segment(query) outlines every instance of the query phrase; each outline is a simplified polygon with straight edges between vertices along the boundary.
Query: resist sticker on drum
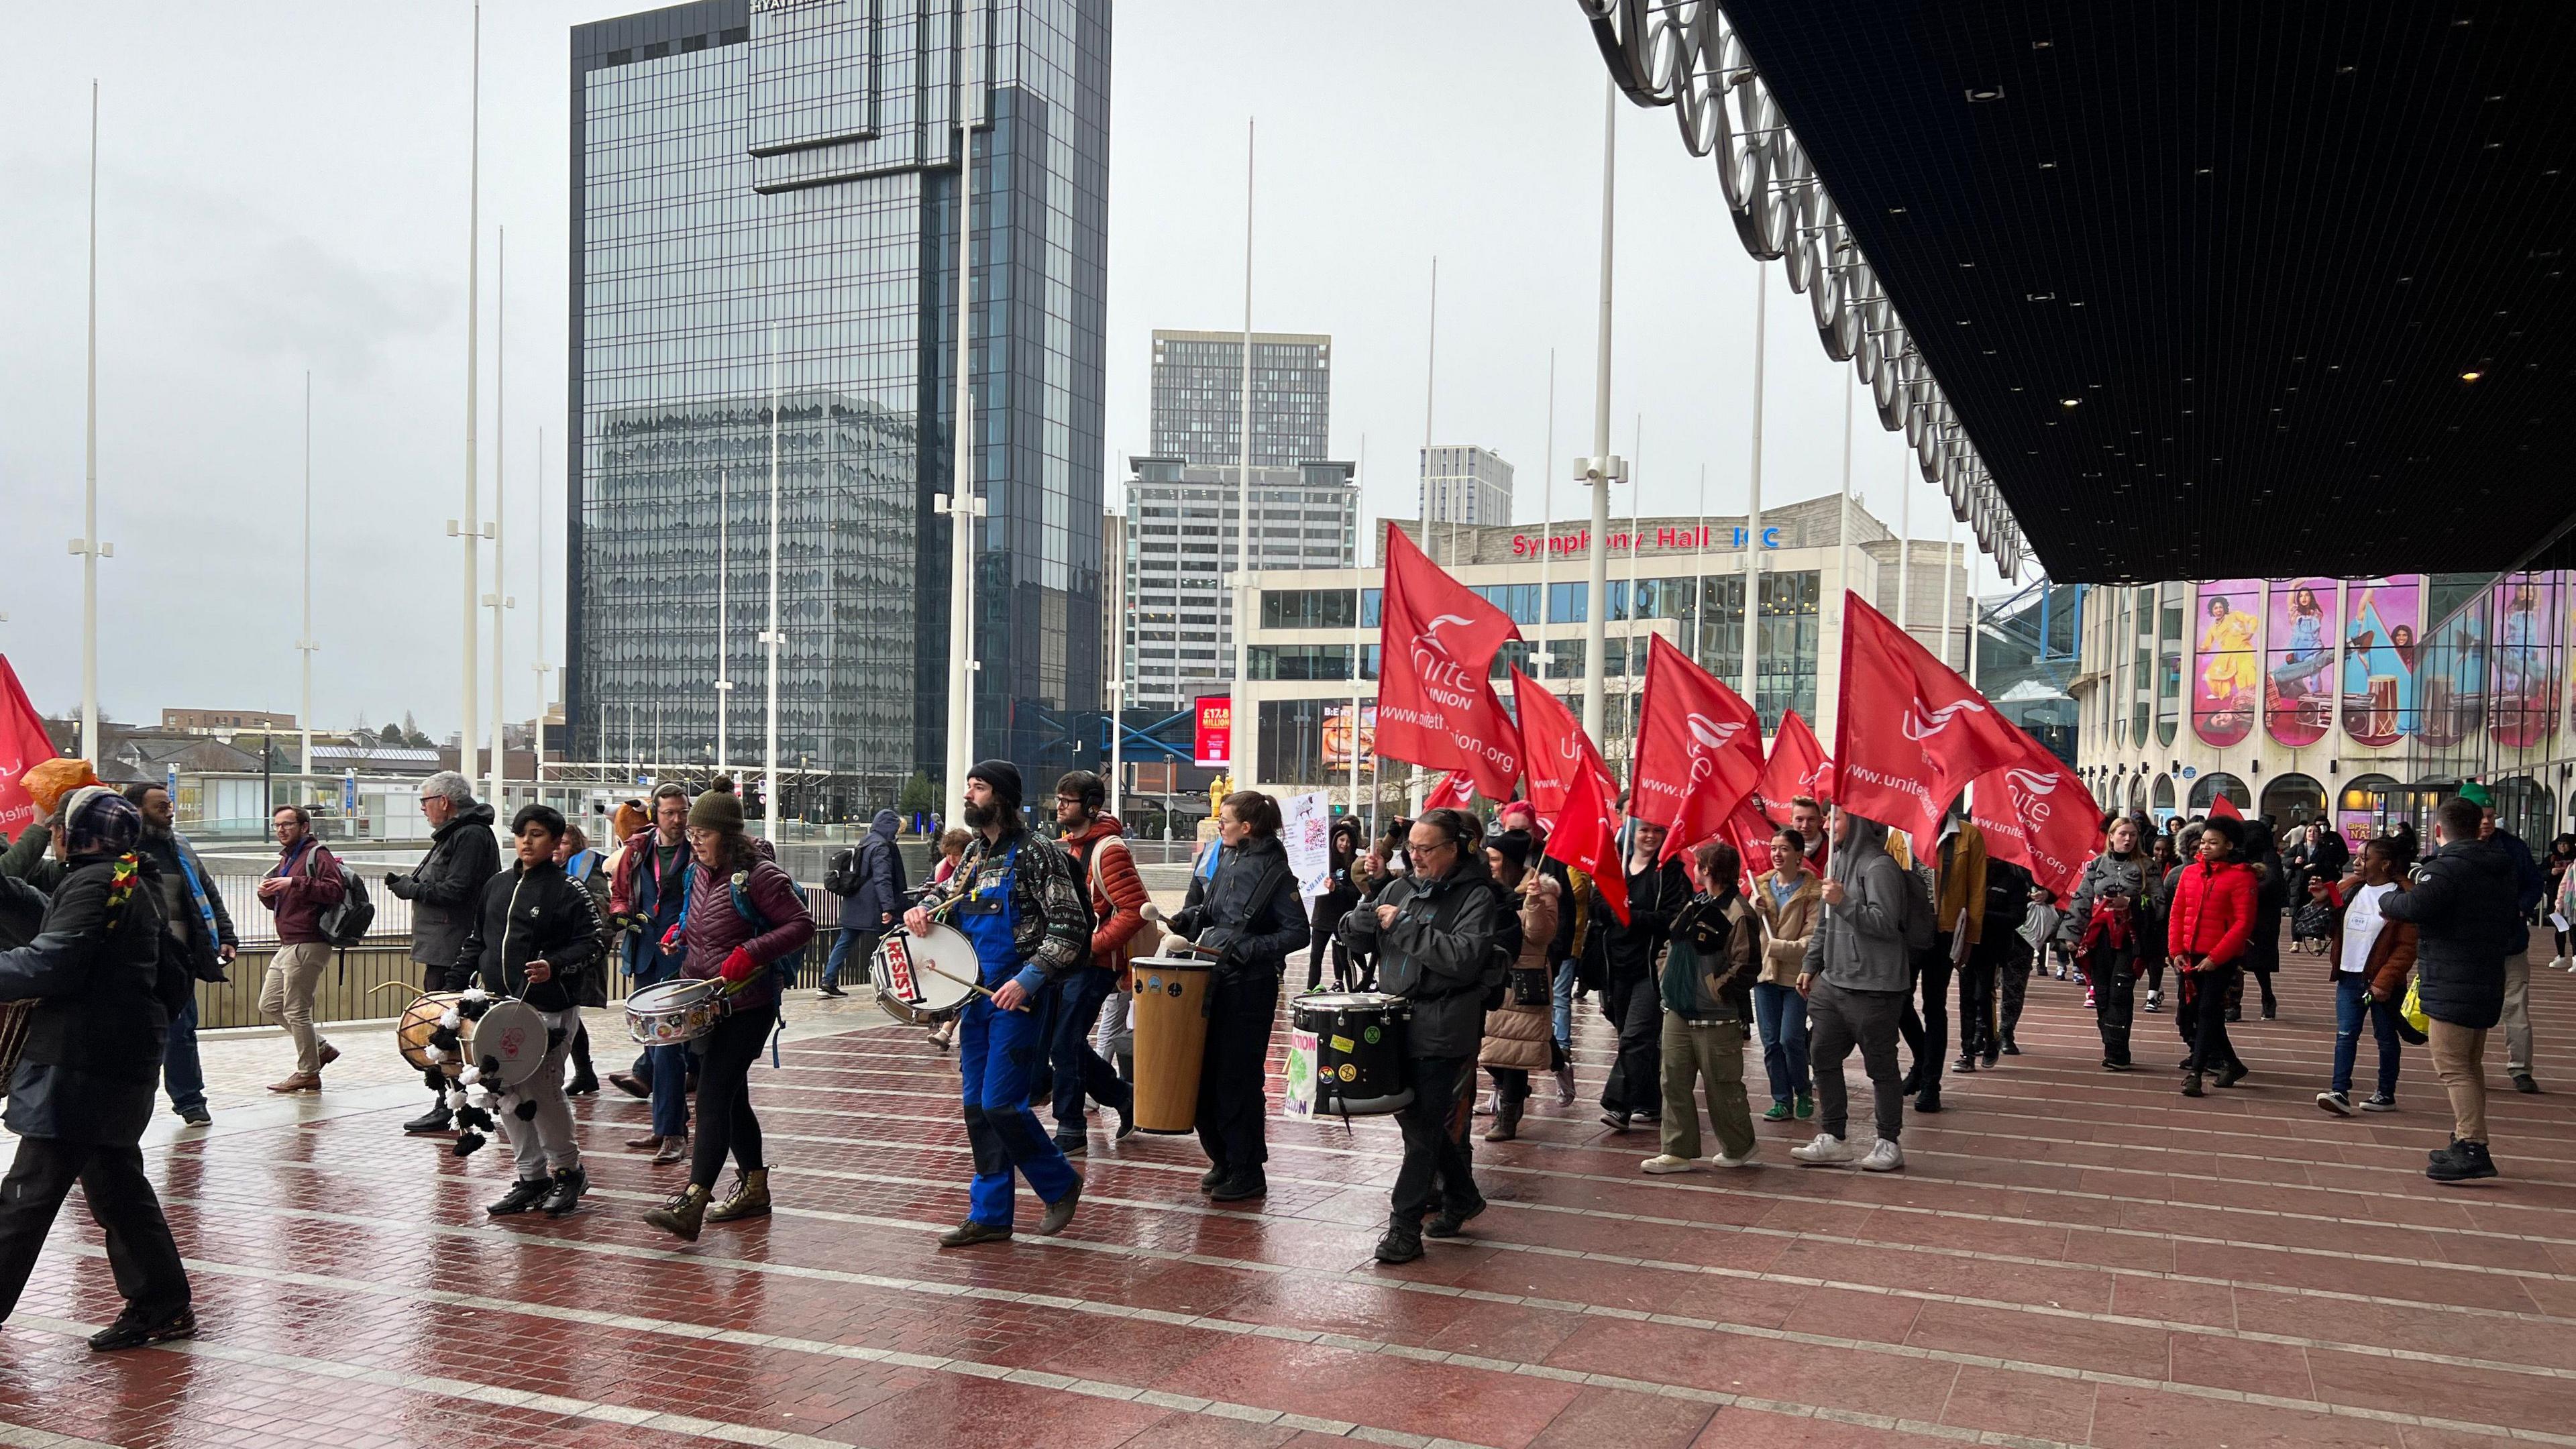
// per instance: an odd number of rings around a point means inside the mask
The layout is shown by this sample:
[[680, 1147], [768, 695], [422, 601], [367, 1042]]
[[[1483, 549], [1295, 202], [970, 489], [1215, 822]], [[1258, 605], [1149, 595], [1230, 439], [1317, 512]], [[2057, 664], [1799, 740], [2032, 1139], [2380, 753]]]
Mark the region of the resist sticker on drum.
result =
[[919, 1001], [922, 995], [916, 987], [908, 952], [899, 939], [888, 943], [886, 954], [890, 983], [896, 993], [905, 1001]]

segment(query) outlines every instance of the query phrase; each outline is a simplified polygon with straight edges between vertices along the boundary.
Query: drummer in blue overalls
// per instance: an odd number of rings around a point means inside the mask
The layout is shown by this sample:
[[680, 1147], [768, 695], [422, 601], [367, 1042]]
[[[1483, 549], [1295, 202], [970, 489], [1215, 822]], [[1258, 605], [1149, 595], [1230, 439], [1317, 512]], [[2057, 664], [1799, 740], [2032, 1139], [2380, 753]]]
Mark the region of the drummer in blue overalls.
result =
[[1047, 1208], [1037, 1232], [1052, 1236], [1071, 1222], [1082, 1181], [1030, 1108], [1032, 1086], [1048, 1079], [1048, 983], [1086, 963], [1090, 929], [1089, 908], [1069, 857], [1059, 844], [1029, 832], [1023, 813], [1021, 776], [1009, 761], [989, 760], [972, 767], [965, 782], [962, 823], [978, 833], [946, 884], [906, 914], [905, 927], [917, 935], [928, 932], [933, 914], [965, 935], [977, 952], [981, 993], [964, 1008], [957, 1040], [965, 1120], [975, 1167], [968, 1220], [939, 1238], [942, 1248], [1005, 1240], [1013, 1236], [1015, 1167]]

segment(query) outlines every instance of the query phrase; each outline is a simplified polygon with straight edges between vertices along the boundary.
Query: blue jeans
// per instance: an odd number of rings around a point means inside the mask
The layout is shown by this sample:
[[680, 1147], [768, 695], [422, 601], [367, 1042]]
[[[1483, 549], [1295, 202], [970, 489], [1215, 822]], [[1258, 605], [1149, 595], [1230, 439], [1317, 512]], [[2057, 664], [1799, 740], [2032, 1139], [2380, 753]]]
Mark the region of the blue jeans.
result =
[[174, 1110], [184, 1113], [190, 1109], [203, 1107], [206, 1101], [197, 1040], [198, 1009], [193, 989], [187, 1003], [169, 1025], [164, 1065], [165, 1086]]
[[[686, 1043], [648, 1048], [639, 1053], [632, 1074], [649, 1085], [653, 1134], [666, 1137], [685, 1136], [689, 1129], [690, 1100], [688, 1086], [690, 1047]], [[680, 962], [647, 948], [633, 953], [644, 958], [632, 982], [635, 990], [657, 984], [678, 974]]]
[[851, 955], [855, 942], [859, 963], [856, 970], [863, 975], [869, 970], [868, 961], [882, 932], [882, 928], [845, 925], [838, 930], [828, 955], [823, 985], [837, 988], [845, 960]]
[[1578, 963], [1570, 960], [1558, 964], [1551, 986], [1553, 1031], [1559, 1048], [1570, 1056], [1572, 1048], [1571, 1033], [1573, 999], [1579, 973]]
[[990, 1226], [1010, 1227], [1014, 1216], [1013, 1172], [1016, 1167], [1043, 1202], [1055, 1203], [1079, 1186], [1080, 1179], [1028, 1105], [1036, 1074], [1047, 1070], [1047, 1012], [1037, 1008], [1013, 1012], [997, 1011], [980, 995], [964, 1008], [956, 1042], [961, 1073], [963, 1107], [975, 1172], [970, 1191], [970, 1220]]
[[1793, 1097], [1812, 1093], [1806, 1000], [1794, 987], [1759, 981], [1753, 986], [1753, 1002], [1765, 1069], [1775, 1103], [1789, 1104]]
[[2365, 1013], [2369, 1019], [2378, 1044], [2377, 1093], [2392, 1098], [2399, 1074], [2400, 1042], [2397, 1027], [2397, 1003], [2371, 1001], [2366, 990], [2366, 973], [2339, 971], [2336, 983], [2337, 1024], [2331, 1089], [2338, 1094], [2349, 1094]]

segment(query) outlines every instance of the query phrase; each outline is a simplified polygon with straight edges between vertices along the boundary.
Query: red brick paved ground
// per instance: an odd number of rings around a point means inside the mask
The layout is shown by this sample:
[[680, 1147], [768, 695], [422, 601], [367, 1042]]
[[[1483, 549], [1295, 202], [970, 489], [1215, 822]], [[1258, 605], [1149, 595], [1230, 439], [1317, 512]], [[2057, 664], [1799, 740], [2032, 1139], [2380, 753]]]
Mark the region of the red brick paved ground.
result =
[[[782, 1211], [680, 1248], [634, 1219], [677, 1178], [616, 1149], [646, 1114], [622, 1098], [581, 1106], [595, 1195], [576, 1218], [483, 1220], [509, 1169], [499, 1148], [463, 1162], [396, 1133], [405, 1103], [149, 1150], [195, 1281], [203, 1334], [193, 1345], [96, 1358], [74, 1338], [117, 1307], [94, 1227], [73, 1207], [0, 1344], [0, 1443], [166, 1445], [1045, 1445], [1052, 1449], [1451, 1441], [1490, 1446], [1870, 1445], [1943, 1442], [2136, 1446], [2576, 1444], [2576, 977], [2535, 971], [2540, 1077], [2566, 1094], [2495, 1099], [2500, 1182], [2446, 1190], [2419, 1176], [2449, 1122], [2424, 1054], [2408, 1054], [2397, 1115], [2333, 1120], [2312, 1107], [2328, 1063], [2332, 1003], [2309, 957], [2283, 974], [2285, 1019], [2242, 1028], [2248, 1085], [2187, 1102], [2164, 1071], [2106, 1076], [2076, 987], [2035, 980], [2018, 1060], [1948, 1085], [1944, 1114], [1908, 1120], [1909, 1172], [1887, 1178], [1788, 1166], [1794, 1123], [1763, 1127], [1767, 1165], [1749, 1173], [1640, 1177], [1651, 1133], [1607, 1134], [1589, 1106], [1609, 1045], [1596, 1015], [1581, 1025], [1587, 1104], [1560, 1110], [1544, 1092], [1518, 1144], [1476, 1147], [1492, 1211], [1414, 1266], [1385, 1270], [1369, 1259], [1397, 1154], [1391, 1124], [1273, 1125], [1272, 1197], [1261, 1212], [1211, 1209], [1193, 1188], [1202, 1164], [1189, 1138], [1094, 1139], [1083, 1209], [1066, 1237], [940, 1254], [930, 1238], [963, 1214], [965, 1158], [951, 1061], [897, 1027], [802, 1040], [755, 1075]], [[2138, 1059], [2160, 1065], [2180, 1053], [2166, 1016], [2140, 1018]]]

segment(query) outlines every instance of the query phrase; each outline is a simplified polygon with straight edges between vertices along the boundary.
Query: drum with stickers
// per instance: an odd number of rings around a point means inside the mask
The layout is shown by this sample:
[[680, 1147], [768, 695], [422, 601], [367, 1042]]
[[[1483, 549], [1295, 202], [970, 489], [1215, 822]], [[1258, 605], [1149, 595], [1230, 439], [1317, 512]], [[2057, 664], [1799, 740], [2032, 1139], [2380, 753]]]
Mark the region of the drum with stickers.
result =
[[1206, 1047], [1211, 966], [1205, 961], [1152, 956], [1130, 962], [1134, 1043], [1134, 1104], [1131, 1116], [1138, 1131], [1174, 1135], [1194, 1131], [1201, 1073]]
[[957, 929], [934, 922], [925, 932], [895, 931], [878, 943], [869, 965], [877, 1005], [897, 1021], [916, 1026], [935, 1026], [958, 1015], [972, 998], [982, 965], [972, 942]]
[[1403, 1083], [1403, 1061], [1411, 1011], [1410, 1002], [1391, 995], [1361, 992], [1308, 994], [1291, 1001], [1292, 1026], [1300, 1038], [1312, 1036], [1313, 1112], [1318, 1115], [1352, 1116], [1392, 1113], [1411, 1104], [1414, 1092]]

